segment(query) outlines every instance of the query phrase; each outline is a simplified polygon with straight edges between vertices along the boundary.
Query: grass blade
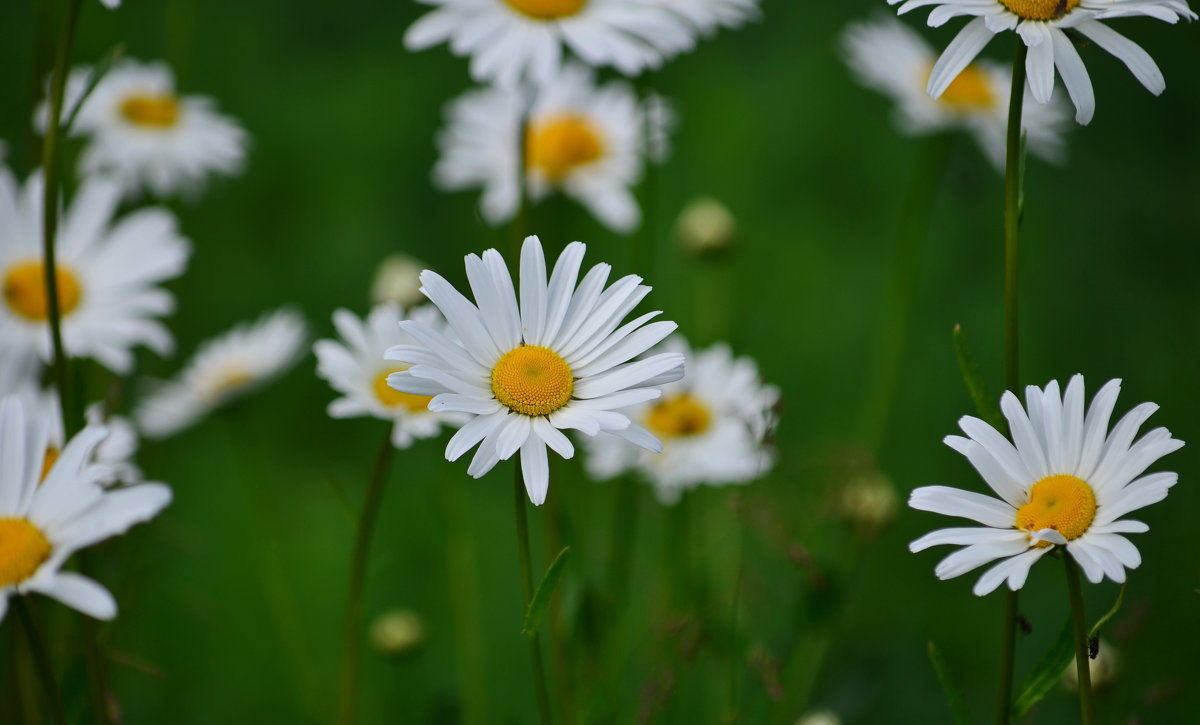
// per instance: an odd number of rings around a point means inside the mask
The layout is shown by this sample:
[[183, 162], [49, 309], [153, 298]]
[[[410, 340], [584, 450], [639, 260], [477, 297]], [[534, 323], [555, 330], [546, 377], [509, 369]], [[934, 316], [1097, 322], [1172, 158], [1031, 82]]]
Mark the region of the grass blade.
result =
[[971, 718], [963, 697], [951, 678], [949, 669], [939, 649], [933, 641], [929, 641], [927, 645], [928, 656], [945, 695], [955, 725], [971, 725]]
[[560, 579], [566, 562], [569, 557], [570, 547], [564, 547], [547, 570], [537, 588], [525, 614], [522, 631], [526, 635], [530, 637], [535, 636], [551, 597]]

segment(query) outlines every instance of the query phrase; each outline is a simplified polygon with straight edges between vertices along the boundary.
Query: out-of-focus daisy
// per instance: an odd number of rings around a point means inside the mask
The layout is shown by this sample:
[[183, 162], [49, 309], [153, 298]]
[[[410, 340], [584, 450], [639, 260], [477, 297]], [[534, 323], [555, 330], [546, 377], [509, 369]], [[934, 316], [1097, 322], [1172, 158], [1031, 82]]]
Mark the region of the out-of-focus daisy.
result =
[[660, 396], [657, 386], [682, 377], [684, 357], [677, 353], [663, 353], [630, 363], [677, 328], [674, 322], [649, 322], [660, 313], [650, 312], [622, 325], [624, 319], [651, 289], [632, 274], [605, 288], [611, 268], [606, 264], [593, 265], [576, 287], [585, 248], [581, 242], [570, 243], [558, 259], [547, 283], [545, 255], [538, 237], [528, 237], [523, 245], [520, 264], [520, 305], [502, 256], [494, 250], [465, 257], [474, 304], [442, 277], [428, 269], [421, 275], [425, 293], [444, 314], [457, 341], [418, 321], [401, 321], [401, 327], [420, 342], [416, 345], [399, 345], [388, 350], [387, 358], [412, 365], [408, 370], [391, 374], [389, 385], [410, 394], [435, 396], [429, 406], [433, 411], [465, 413], [473, 417], [449, 441], [445, 455], [452, 461], [479, 445], [467, 472], [476, 479], [519, 451], [524, 481], [532, 503], [543, 504], [548, 486], [547, 445], [565, 458], [573, 457], [574, 447], [561, 430], [575, 429], [592, 436], [605, 432], [650, 450], [661, 450], [660, 442], [618, 410]]
[[[390, 347], [403, 344], [417, 344], [417, 340], [400, 329], [400, 321], [406, 319], [405, 311], [396, 304], [384, 304], [375, 307], [363, 321], [347, 310], [339, 309], [332, 316], [341, 340], [319, 340], [313, 345], [318, 362], [318, 374], [343, 396], [330, 403], [328, 413], [335, 418], [369, 416], [394, 421], [392, 441], [397, 448], [407, 448], [416, 440], [437, 436], [443, 424], [463, 423], [466, 416], [432, 412], [427, 408], [432, 397], [401, 392], [387, 385], [387, 378], [392, 373], [404, 370], [409, 366], [386, 361], [384, 354]], [[411, 319], [444, 335], [447, 326], [435, 308], [426, 306], [412, 311]]]
[[[142, 344], [163, 355], [173, 351], [173, 338], [157, 318], [174, 311], [174, 297], [158, 285], [183, 273], [191, 246], [178, 232], [175, 217], [163, 208], [138, 209], [114, 222], [121, 189], [110, 180], [95, 178], [86, 180], [66, 210], [57, 234], [57, 284], [64, 345], [68, 355], [92, 357], [116, 373], [129, 373], [133, 364], [132, 347]], [[8, 344], [19, 344], [37, 351], [45, 361], [52, 357], [48, 302], [42, 254], [42, 176], [35, 173], [20, 191], [10, 171], [0, 168], [0, 289], [4, 298], [0, 308], [0, 337]]]
[[470, 70], [473, 78], [482, 82], [494, 82], [510, 87], [525, 79], [541, 84], [554, 79], [562, 62], [564, 47], [590, 67], [611, 66], [630, 77], [646, 69], [659, 67], [664, 58], [694, 47], [693, 33], [676, 13], [668, 11], [659, 0], [420, 0], [436, 7], [407, 29], [404, 40], [410, 50], [421, 50], [446, 41], [454, 54], [471, 57]]
[[773, 454], [762, 441], [774, 423], [773, 410], [779, 400], [779, 389], [762, 383], [755, 362], [747, 357], [735, 358], [727, 345], [721, 344], [693, 353], [683, 339], [676, 335], [663, 346], [689, 360], [687, 378], [664, 386], [662, 397], [621, 411], [663, 441], [662, 452], [652, 452], [616, 445], [609, 436], [588, 440], [587, 472], [599, 478], [609, 478], [631, 470], [639, 471], [654, 485], [660, 502], [667, 504], [677, 503], [683, 491], [702, 484], [719, 485], [750, 482], [765, 473], [773, 463]]
[[958, 422], [968, 437], [948, 436], [945, 442], [968, 459], [999, 498], [942, 486], [915, 489], [908, 504], [916, 509], [974, 520], [985, 526], [936, 530], [909, 544], [913, 552], [941, 544], [963, 546], [940, 562], [934, 571], [941, 580], [958, 576], [994, 560], [1001, 560], [984, 573], [973, 589], [977, 595], [987, 594], [1006, 581], [1011, 590], [1021, 589], [1032, 564], [1057, 546], [1064, 546], [1092, 583], [1106, 577], [1123, 583], [1126, 568], [1136, 568], [1141, 560], [1138, 550], [1123, 534], [1146, 532], [1148, 525], [1122, 516], [1163, 499], [1179, 476], [1166, 472], [1141, 475], [1154, 461], [1184, 445], [1163, 428], [1154, 429], [1134, 442], [1139, 428], [1158, 408], [1149, 402], [1137, 406], [1108, 431], [1108, 425], [1119, 391], [1119, 380], [1110, 381], [1097, 393], [1085, 415], [1083, 377], [1075, 375], [1060, 398], [1058, 382], [1052, 382], [1043, 389], [1029, 385], [1024, 409], [1014, 394], [1006, 391], [1000, 403], [1016, 445], [982, 420], [968, 416]]
[[[536, 201], [557, 190], [579, 201], [608, 227], [626, 233], [639, 225], [642, 216], [630, 188], [638, 182], [643, 171], [645, 111], [630, 85], [617, 81], [596, 88], [590, 70], [573, 63], [536, 94], [525, 135], [524, 162], [528, 194]], [[500, 224], [514, 217], [519, 205], [519, 164], [522, 112], [518, 94], [500, 87], [471, 90], [447, 107], [447, 126], [438, 139], [441, 155], [434, 171], [435, 181], [444, 189], [454, 190], [482, 186], [481, 210], [488, 223]]]
[[[97, 174], [109, 175], [120, 184], [126, 196], [135, 196], [145, 190], [158, 197], [199, 193], [210, 175], [233, 176], [242, 171], [248, 138], [236, 121], [217, 112], [214, 101], [206, 96], [178, 95], [171, 69], [164, 62], [143, 63], [128, 58], [113, 65], [83, 102], [71, 130], [72, 135], [90, 137], [80, 157], [80, 173], [84, 178]], [[68, 80], [64, 108], [74, 108], [89, 84], [93, 70], [84, 67], [73, 70]], [[46, 107], [44, 103], [39, 111], [39, 126], [45, 127]]]
[[1081, 124], [1090, 123], [1095, 109], [1094, 94], [1089, 75], [1078, 51], [1066, 31], [1073, 30], [1122, 61], [1147, 89], [1157, 96], [1165, 90], [1165, 81], [1159, 68], [1144, 49], [1105, 25], [1102, 20], [1141, 15], [1173, 23], [1182, 18], [1191, 20], [1197, 17], [1185, 0], [887, 0], [890, 5], [903, 3], [897, 11], [901, 14], [923, 6], [935, 6], [927, 19], [930, 27], [938, 27], [956, 16], [974, 16], [947, 47], [934, 66], [928, 80], [928, 93], [935, 98], [940, 97], [997, 33], [1015, 30], [1029, 49], [1026, 66], [1030, 90], [1039, 103], [1048, 103], [1052, 97], [1056, 67], [1076, 108], [1076, 121]]
[[176, 379], [161, 383], [141, 400], [134, 417], [139, 429], [149, 438], [164, 438], [189, 427], [209, 412], [270, 382], [295, 364], [306, 342], [307, 327], [299, 313], [288, 308], [265, 315], [255, 322], [239, 325], [228, 332], [201, 345], [194, 357]]
[[[997, 168], [1004, 169], [1006, 135], [1012, 77], [1010, 69], [984, 61], [967, 66], [937, 99], [931, 98], [925, 88], [936, 59], [936, 53], [916, 32], [894, 18], [882, 18], [876, 21], [855, 23], [848, 27], [841, 38], [845, 57], [861, 83], [892, 98], [896, 104], [896, 121], [902, 132], [912, 135], [930, 134], [961, 127], [974, 135], [984, 152]], [[1030, 151], [1049, 160], [1061, 160], [1062, 136], [1069, 121], [1069, 109], [1061, 97], [1052, 98], [1047, 104], [1037, 103], [1026, 89], [1022, 122]]]
[[77, 573], [61, 569], [74, 552], [127, 530], [134, 524], [153, 518], [171, 501], [170, 488], [156, 482], [107, 491], [99, 484], [107, 469], [89, 462], [96, 446], [107, 435], [104, 427], [88, 426], [67, 444], [43, 478], [49, 423], [26, 410], [16, 396], [0, 399], [0, 619], [4, 614], [9, 596], [35, 592], [47, 595], [90, 616], [109, 620], [117, 614], [116, 602], [103, 586]]
[[657, 0], [658, 4], [681, 16], [698, 32], [704, 35], [712, 35], [719, 27], [738, 28], [747, 22], [760, 19], [762, 15], [758, 0]]

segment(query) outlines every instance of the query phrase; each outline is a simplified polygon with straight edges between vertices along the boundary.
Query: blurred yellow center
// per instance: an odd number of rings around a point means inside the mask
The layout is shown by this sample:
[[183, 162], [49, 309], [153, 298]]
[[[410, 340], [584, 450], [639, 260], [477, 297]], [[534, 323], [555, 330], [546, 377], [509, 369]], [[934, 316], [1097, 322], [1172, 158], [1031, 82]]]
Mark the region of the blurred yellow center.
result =
[[373, 381], [373, 390], [376, 397], [383, 405], [389, 408], [403, 408], [411, 412], [427, 411], [431, 396], [418, 395], [399, 391], [388, 385], [387, 379], [390, 374], [407, 370], [409, 366], [399, 366], [382, 371]]
[[[1030, 492], [1030, 502], [1017, 509], [1016, 528], [1029, 532], [1034, 532], [1045, 529], [1054, 529], [1068, 540], [1074, 540], [1087, 531], [1093, 520], [1097, 509], [1094, 492], [1086, 482], [1072, 475], [1059, 474], [1046, 477], [1034, 484]], [[1040, 541], [1035, 544], [1039, 547], [1049, 546], [1050, 542]]]
[[508, 5], [524, 15], [541, 20], [552, 20], [563, 17], [571, 16], [579, 13], [586, 4], [588, 0], [504, 0]]
[[713, 418], [709, 406], [698, 398], [688, 393], [683, 393], [662, 400], [653, 406], [647, 415], [646, 424], [651, 431], [664, 438], [668, 438], [699, 435], [708, 429]]
[[142, 94], [135, 94], [125, 98], [120, 107], [121, 113], [127, 120], [136, 125], [157, 128], [168, 128], [173, 126], [177, 123], [179, 116], [179, 106], [178, 99], [172, 95]]
[[1080, 0], [999, 0], [1001, 4], [1013, 13], [1027, 20], [1051, 20], [1059, 18], [1070, 12], [1079, 5]]
[[[45, 269], [40, 259], [16, 263], [8, 269], [3, 280], [3, 294], [5, 302], [18, 315], [32, 321], [46, 321], [49, 317], [49, 296], [46, 288]], [[77, 307], [81, 299], [81, 287], [77, 278], [69, 269], [60, 264], [56, 268], [57, 293], [60, 315], [64, 317]]]
[[528, 168], [541, 170], [551, 181], [559, 181], [576, 168], [599, 159], [604, 151], [601, 135], [593, 123], [585, 117], [577, 114], [565, 114], [530, 123], [526, 136], [526, 163]]
[[217, 380], [215, 384], [211, 386], [206, 400], [210, 405], [214, 405], [233, 396], [256, 380], [255, 376], [243, 367], [237, 366], [230, 366]]
[[46, 479], [54, 465], [59, 458], [60, 452], [58, 448], [53, 446], [48, 446], [44, 454], [43, 465], [39, 479], [39, 484]]
[[51, 547], [49, 542], [40, 530], [24, 518], [0, 518], [0, 588], [18, 584], [32, 576], [51, 553]]
[[[956, 111], [982, 111], [994, 109], [997, 105], [997, 99], [987, 74], [984, 70], [975, 65], [968, 65], [949, 85], [938, 101]], [[926, 81], [929, 75], [927, 71]]]
[[526, 345], [514, 349], [502, 356], [493, 369], [491, 375], [491, 388], [497, 400], [515, 412], [530, 416], [542, 416], [550, 414], [566, 405], [570, 400], [574, 390], [574, 379], [570, 367], [564, 359], [552, 350], [539, 346]]

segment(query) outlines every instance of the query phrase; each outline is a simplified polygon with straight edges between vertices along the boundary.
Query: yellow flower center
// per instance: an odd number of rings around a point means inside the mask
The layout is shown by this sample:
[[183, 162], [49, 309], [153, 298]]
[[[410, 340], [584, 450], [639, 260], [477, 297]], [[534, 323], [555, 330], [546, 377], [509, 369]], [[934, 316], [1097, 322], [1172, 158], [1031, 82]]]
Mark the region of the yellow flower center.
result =
[[60, 452], [58, 448], [53, 446], [48, 446], [44, 454], [43, 465], [39, 479], [39, 484], [44, 481], [49, 474], [54, 465], [59, 458]]
[[[43, 264], [39, 259], [16, 263], [9, 268], [3, 279], [3, 297], [8, 306], [18, 315], [32, 321], [40, 322], [49, 319], [49, 296], [46, 288], [45, 269]], [[60, 315], [64, 317], [76, 308], [80, 302], [82, 294], [81, 286], [76, 276], [62, 264], [58, 264], [56, 268], [57, 293]]]
[[216, 383], [211, 386], [206, 396], [202, 396], [209, 405], [215, 405], [233, 397], [243, 389], [255, 382], [256, 378], [252, 373], [239, 365], [230, 365], [217, 379]]
[[120, 112], [127, 120], [135, 125], [160, 129], [165, 129], [175, 126], [178, 121], [180, 113], [180, 108], [178, 100], [174, 95], [139, 93], [127, 97], [120, 106]]
[[51, 545], [42, 532], [25, 518], [0, 518], [0, 588], [19, 584], [32, 576], [51, 553]]
[[541, 346], [524, 345], [508, 352], [497, 362], [491, 373], [491, 388], [497, 400], [515, 412], [530, 416], [542, 416], [550, 414], [566, 405], [570, 401], [574, 388], [574, 379], [570, 367], [564, 359], [552, 350]]
[[526, 133], [526, 167], [540, 170], [553, 182], [561, 181], [572, 170], [601, 158], [604, 152], [604, 145], [600, 132], [590, 120], [579, 114], [565, 114], [531, 122]]
[[[993, 110], [997, 105], [997, 98], [988, 75], [982, 68], [972, 64], [965, 68], [951, 83], [938, 100], [943, 104], [954, 110], [964, 112]], [[925, 77], [926, 82], [929, 76], [928, 71]]]
[[700, 399], [688, 393], [683, 393], [662, 400], [654, 405], [647, 414], [646, 424], [649, 429], [663, 438], [685, 437], [701, 434], [711, 426], [712, 414], [708, 405]]
[[[1042, 479], [1034, 484], [1030, 492], [1030, 502], [1017, 509], [1016, 528], [1030, 533], [1045, 529], [1054, 529], [1069, 541], [1078, 538], [1088, 530], [1095, 516], [1097, 506], [1093, 490], [1086, 482], [1072, 475], [1056, 474]], [[1050, 542], [1040, 541], [1035, 544], [1039, 547], [1049, 546]]]
[[1045, 21], [1060, 18], [1075, 9], [1079, 4], [1081, 0], [998, 0], [1002, 5], [1013, 13], [1026, 20], [1040, 20]]
[[377, 399], [385, 406], [389, 408], [403, 408], [411, 412], [419, 412], [427, 410], [432, 397], [428, 396], [412, 394], [396, 390], [388, 385], [387, 379], [390, 374], [407, 370], [409, 366], [399, 366], [382, 371], [373, 381], [373, 391]]
[[553, 20], [578, 14], [586, 4], [588, 0], [504, 0], [510, 7], [529, 17], [541, 20]]

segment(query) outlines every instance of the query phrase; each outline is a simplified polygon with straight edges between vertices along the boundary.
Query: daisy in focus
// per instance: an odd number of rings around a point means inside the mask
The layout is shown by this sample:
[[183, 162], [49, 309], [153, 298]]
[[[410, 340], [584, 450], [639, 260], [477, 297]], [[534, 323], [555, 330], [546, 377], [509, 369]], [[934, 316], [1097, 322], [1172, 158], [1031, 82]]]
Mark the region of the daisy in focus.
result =
[[641, 223], [641, 213], [631, 189], [642, 177], [647, 147], [645, 130], [647, 110], [628, 83], [612, 82], [597, 88], [590, 70], [578, 64], [570, 64], [550, 83], [536, 92], [522, 145], [520, 137], [523, 119], [520, 94], [500, 87], [472, 90], [450, 104], [447, 110], [447, 125], [437, 140], [441, 154], [433, 172], [436, 184], [445, 190], [457, 190], [482, 186], [481, 211], [488, 222], [496, 226], [515, 217], [522, 199], [519, 184], [521, 147], [528, 194], [535, 202], [558, 190], [582, 204], [605, 225], [618, 232], [630, 232]]
[[9, 596], [39, 592], [96, 619], [112, 619], [118, 611], [113, 597], [102, 585], [77, 573], [61, 569], [74, 552], [127, 530], [133, 525], [154, 517], [171, 502], [171, 490], [161, 483], [147, 483], [107, 491], [99, 484], [107, 469], [90, 462], [95, 448], [108, 432], [103, 427], [89, 426], [69, 441], [43, 476], [48, 437], [48, 422], [25, 408], [17, 397], [0, 398], [0, 620], [5, 613]]
[[1164, 428], [1156, 428], [1135, 441], [1139, 428], [1159, 407], [1147, 402], [1133, 408], [1109, 432], [1108, 425], [1119, 391], [1119, 380], [1110, 381], [1096, 394], [1085, 415], [1083, 377], [1076, 374], [1061, 395], [1056, 381], [1042, 389], [1029, 385], [1024, 409], [1014, 394], [1006, 391], [1000, 405], [1012, 431], [1013, 443], [982, 420], [966, 415], [958, 423], [968, 437], [948, 436], [945, 443], [965, 456], [999, 498], [942, 486], [914, 489], [908, 505], [919, 510], [971, 519], [985, 526], [936, 530], [909, 544], [914, 553], [936, 545], [963, 546], [940, 562], [935, 571], [940, 579], [955, 577], [993, 561], [1000, 560], [983, 574], [972, 590], [982, 597], [1004, 582], [1014, 591], [1022, 588], [1032, 564], [1057, 547], [1064, 547], [1094, 584], [1106, 577], [1118, 583], [1125, 581], [1126, 569], [1136, 568], [1142, 560], [1136, 547], [1121, 534], [1144, 533], [1148, 525], [1122, 516], [1162, 500], [1179, 476], [1168, 472], [1141, 475], [1154, 461], [1184, 446]]
[[718, 344], [694, 353], [681, 336], [674, 336], [662, 348], [684, 356], [688, 361], [688, 377], [663, 387], [662, 397], [621, 411], [663, 442], [661, 453], [627, 447], [610, 437], [598, 437], [587, 441], [586, 469], [590, 475], [605, 480], [629, 471], [638, 471], [654, 485], [659, 501], [667, 505], [677, 503], [683, 492], [703, 484], [720, 485], [749, 482], [765, 474], [773, 464], [774, 454], [763, 441], [775, 424], [774, 410], [780, 399], [779, 389], [762, 383], [754, 360], [746, 357], [735, 358], [727, 345]]
[[1033, 96], [1039, 103], [1048, 103], [1052, 97], [1056, 68], [1076, 109], [1076, 122], [1089, 124], [1095, 109], [1094, 93], [1086, 67], [1067, 30], [1076, 31], [1087, 40], [1118, 58], [1151, 93], [1159, 96], [1165, 89], [1165, 78], [1145, 49], [1104, 25], [1103, 20], [1142, 15], [1175, 24], [1180, 18], [1192, 20], [1197, 17], [1185, 0], [888, 0], [889, 6], [901, 3], [899, 15], [923, 6], [935, 6], [928, 19], [930, 27], [939, 27], [950, 19], [962, 15], [974, 16], [947, 47], [930, 74], [927, 89], [932, 97], [939, 98], [996, 34], [1005, 31], [1016, 31], [1029, 49], [1026, 64], [1029, 86]]
[[[851, 24], [841, 36], [845, 60], [861, 83], [890, 97], [896, 104], [895, 119], [902, 132], [909, 135], [925, 135], [960, 128], [972, 134], [986, 155], [999, 170], [1005, 167], [1005, 146], [1012, 78], [1010, 69], [985, 61], [967, 65], [936, 100], [925, 91], [936, 57], [935, 52], [918, 33], [893, 18]], [[1062, 138], [1069, 120], [1069, 110], [1060, 96], [1044, 104], [1036, 102], [1026, 88], [1022, 122], [1029, 150], [1047, 160], [1060, 161], [1062, 156]]]
[[409, 394], [434, 396], [428, 407], [433, 411], [463, 413], [472, 417], [450, 440], [445, 454], [452, 462], [479, 445], [467, 472], [476, 479], [519, 451], [524, 484], [534, 505], [545, 502], [549, 479], [547, 446], [566, 459], [574, 455], [574, 446], [562, 431], [571, 428], [591, 436], [606, 433], [652, 451], [661, 451], [661, 442], [619, 410], [661, 396], [658, 386], [681, 378], [685, 359], [678, 353], [662, 353], [631, 363], [677, 328], [672, 321], [649, 322], [661, 313], [652, 311], [622, 325], [624, 319], [650, 291], [636, 275], [625, 276], [606, 288], [611, 266], [598, 263], [578, 280], [586, 245], [575, 241], [565, 247], [548, 278], [541, 242], [531, 235], [522, 246], [519, 281], [520, 301], [502, 256], [494, 250], [466, 256], [467, 275], [475, 302], [471, 302], [439, 275], [428, 270], [421, 275], [425, 294], [442, 312], [457, 340], [413, 319], [399, 323], [419, 344], [399, 345], [388, 350], [386, 357], [412, 366], [387, 378], [391, 387]]
[[665, 8], [659, 0], [420, 0], [436, 7], [409, 27], [403, 39], [407, 48], [416, 52], [447, 41], [453, 54], [471, 57], [470, 73], [477, 82], [494, 82], [511, 88], [521, 81], [548, 82], [559, 73], [565, 49], [591, 67], [610, 66], [629, 77], [660, 66], [664, 58], [693, 48], [696, 38], [679, 16]]
[[284, 373], [295, 364], [306, 343], [307, 327], [299, 313], [289, 309], [282, 309], [264, 316], [255, 322], [240, 325], [228, 332], [201, 345], [194, 357], [175, 380], [162, 382], [141, 400], [134, 417], [138, 427], [146, 437], [158, 439], [168, 437], [192, 425], [208, 413], [265, 385]]
[[[114, 221], [122, 189], [109, 179], [87, 178], [62, 216], [57, 239], [57, 292], [65, 351], [71, 357], [91, 357], [119, 375], [132, 371], [134, 346], [144, 345], [163, 356], [173, 352], [174, 340], [165, 326], [157, 319], [174, 311], [174, 297], [159, 285], [182, 274], [190, 253], [190, 243], [179, 234], [175, 217], [165, 209], [146, 207]], [[32, 349], [48, 362], [52, 356], [48, 298], [42, 259], [42, 176], [35, 173], [21, 190], [9, 170], [0, 168], [0, 293], [0, 339]]]
[[[81, 156], [79, 174], [84, 178], [103, 173], [119, 183], [126, 197], [134, 197], [146, 190], [156, 197], [197, 194], [211, 175], [234, 176], [242, 172], [248, 138], [237, 122], [217, 112], [212, 98], [200, 96], [182, 96], [177, 93], [172, 70], [164, 63], [143, 63], [129, 59], [120, 61], [105, 74], [81, 106], [71, 130], [72, 135], [89, 137]], [[74, 69], [68, 79], [64, 108], [74, 108], [89, 85], [93, 71], [87, 67]], [[46, 107], [44, 103], [39, 112], [40, 126], [45, 128]]]
[[464, 422], [465, 416], [446, 413], [436, 413], [429, 410], [430, 396], [408, 394], [394, 389], [387, 384], [388, 375], [407, 369], [406, 365], [386, 362], [385, 351], [396, 345], [415, 345], [418, 341], [400, 329], [400, 321], [409, 318], [444, 336], [447, 324], [435, 308], [427, 306], [414, 310], [408, 318], [398, 304], [382, 304], [373, 308], [365, 320], [361, 320], [348, 310], [338, 309], [332, 318], [342, 340], [319, 339], [313, 346], [318, 363], [318, 374], [343, 396], [330, 403], [327, 413], [334, 418], [370, 416], [393, 421], [392, 444], [399, 449], [408, 448], [415, 440], [437, 436], [443, 425], [456, 425]]

